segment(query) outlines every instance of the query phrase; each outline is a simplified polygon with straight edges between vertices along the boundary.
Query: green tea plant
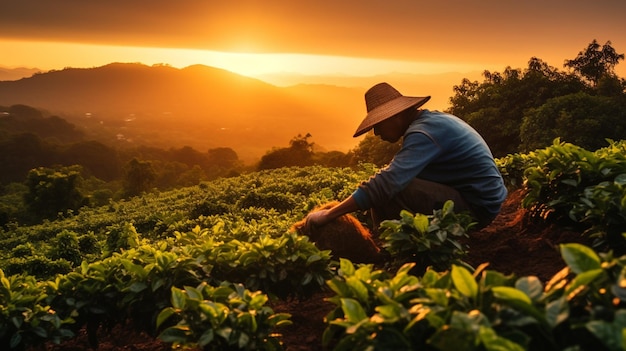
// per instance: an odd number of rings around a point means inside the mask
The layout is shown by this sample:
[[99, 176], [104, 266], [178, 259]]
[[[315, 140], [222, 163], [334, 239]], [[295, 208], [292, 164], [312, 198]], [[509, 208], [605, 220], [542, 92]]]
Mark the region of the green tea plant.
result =
[[4, 272], [0, 269], [0, 348], [4, 350], [23, 350], [30, 346], [36, 346], [48, 342], [59, 343], [74, 336], [74, 334], [68, 326], [74, 322], [71, 318], [63, 318], [46, 304], [47, 295], [43, 293], [42, 284], [37, 282], [33, 276], [23, 275], [17, 275], [5, 276]]
[[509, 154], [503, 157], [497, 158], [495, 160], [496, 164], [505, 182], [505, 184], [509, 190], [519, 189], [524, 185], [525, 179], [525, 170], [529, 167], [533, 165], [532, 160], [529, 154], [516, 153], [514, 154]]
[[65, 274], [72, 271], [73, 268], [71, 263], [62, 258], [58, 259], [53, 259], [35, 252], [32, 256], [12, 257], [5, 261], [3, 267], [4, 270], [7, 275], [12, 275], [23, 274], [32, 275], [43, 280], [52, 278], [58, 274]]
[[592, 248], [579, 244], [572, 243], [560, 245], [562, 256], [567, 265], [563, 270], [553, 276], [551, 280], [546, 284], [543, 299], [546, 304], [546, 317], [554, 328], [553, 332], [555, 340], [566, 346], [578, 346], [585, 350], [589, 349], [622, 350], [626, 349], [626, 336], [624, 332], [626, 328], [626, 256], [614, 257], [612, 253], [596, 253]]
[[[23, 225], [16, 223], [0, 228], [0, 265], [4, 267], [13, 257], [11, 249], [28, 241], [37, 253], [49, 252], [52, 239], [65, 230], [77, 233], [79, 238], [92, 232], [98, 244], [91, 247], [97, 247], [107, 255], [123, 247], [128, 247], [127, 243], [113, 243], [109, 235], [115, 236], [130, 222], [143, 239], [157, 241], [172, 237], [176, 231], [183, 232], [191, 230], [196, 226], [211, 227], [217, 220], [223, 220], [227, 226], [233, 221], [263, 221], [280, 225], [285, 229], [305, 215], [314, 205], [347, 197], [358, 183], [369, 176], [371, 165], [364, 164], [355, 169], [345, 168], [329, 168], [317, 166], [285, 168], [268, 171], [247, 173], [237, 177], [217, 179], [194, 186], [163, 192], [156, 192], [124, 200], [112, 201], [108, 205], [97, 207], [85, 207], [54, 220], [35, 225]], [[92, 262], [101, 259], [100, 252], [88, 252], [81, 245], [82, 258]], [[284, 230], [271, 231], [280, 236]], [[51, 276], [40, 276], [45, 279]]]
[[[229, 239], [223, 234], [224, 226], [220, 222], [210, 230], [197, 227], [193, 230], [185, 233], [177, 233], [177, 237], [171, 244], [175, 247], [173, 252], [182, 251], [191, 256], [201, 258], [200, 263], [205, 267], [211, 267], [210, 279], [217, 283], [228, 281], [244, 284], [247, 288], [255, 290], [259, 289], [270, 295], [283, 299], [292, 296], [306, 297], [324, 286], [324, 282], [332, 276], [330, 251], [320, 251], [306, 236], [300, 236], [295, 233], [286, 232], [279, 236], [259, 235], [247, 241], [236, 239]], [[176, 248], [180, 243], [185, 245]]]
[[[622, 185], [623, 179], [622, 174], [626, 174], [626, 141], [616, 142], [609, 140], [609, 146], [592, 152], [555, 138], [553, 145], [522, 156], [512, 157], [501, 165], [507, 167], [516, 163], [524, 167], [524, 182], [525, 194], [521, 206], [528, 209], [531, 217], [546, 220], [563, 221], [587, 230], [587, 234], [598, 240], [594, 246], [598, 247], [606, 242], [606, 235], [611, 236], [617, 242], [621, 241], [620, 229], [626, 226], [626, 218], [621, 201], [626, 195], [625, 189]], [[503, 170], [506, 172], [520, 172]]]
[[82, 260], [82, 253], [80, 252], [78, 234], [71, 231], [65, 230], [60, 232], [53, 241], [53, 249], [49, 252], [49, 256], [54, 259], [64, 259], [68, 261], [72, 266], [76, 266], [80, 264]]
[[[89, 263], [84, 261], [78, 269], [68, 274], [59, 276], [47, 283], [46, 287], [50, 305], [63, 317], [73, 317], [75, 322], [73, 326], [74, 330], [86, 327], [90, 344], [95, 348], [98, 344], [96, 333], [97, 329], [102, 326], [108, 327], [123, 323], [129, 318], [138, 323], [134, 326], [140, 331], [153, 332], [157, 314], [168, 304], [170, 287], [186, 284], [197, 284], [202, 281], [204, 273], [203, 269], [194, 258], [179, 256], [145, 244], [136, 248], [117, 253], [100, 261]], [[145, 323], [146, 319], [153, 323]]]
[[626, 172], [616, 176], [614, 180], [610, 181], [604, 181], [596, 185], [590, 186], [584, 189], [579, 201], [575, 203], [570, 211], [570, 217], [583, 224], [587, 224], [588, 228], [584, 234], [596, 239], [595, 246], [600, 246], [606, 243], [615, 250], [621, 245], [621, 251], [624, 251], [624, 244], [622, 236], [626, 230], [625, 226], [626, 222]]
[[341, 260], [338, 275], [326, 283], [336, 294], [328, 299], [337, 306], [325, 318], [327, 325], [323, 338], [324, 345], [336, 351], [381, 349], [406, 350], [424, 349], [449, 350], [624, 350], [626, 346], [626, 256], [616, 258], [610, 253], [597, 253], [586, 245], [573, 244], [561, 244], [560, 251], [567, 266], [544, 285], [540, 280], [532, 276], [518, 278], [487, 269], [485, 264], [472, 271], [454, 264], [449, 271], [441, 272], [430, 270], [420, 277], [409, 274], [414, 263], [403, 265], [394, 276], [365, 265], [355, 267], [350, 261]]
[[586, 187], [595, 185], [605, 181], [611, 180], [621, 173], [626, 173], [626, 159], [618, 152], [620, 144], [613, 143], [609, 148], [597, 150], [596, 152], [589, 151], [569, 143], [564, 143], [556, 139], [553, 145], [547, 148], [535, 151], [529, 154], [532, 166], [525, 169], [526, 186], [529, 190], [522, 204], [525, 208], [529, 208], [544, 218], [552, 213], [567, 215], [573, 204], [578, 202], [578, 198]]
[[[453, 350], [494, 349], [524, 350], [518, 343], [496, 332], [496, 323], [508, 310], [505, 304], [490, 308], [496, 290], [503, 301], [529, 300], [521, 292], [515, 293], [506, 288], [513, 280], [495, 272], [486, 272], [480, 282], [464, 267], [452, 265], [452, 270], [444, 273], [429, 270], [420, 278], [409, 273], [415, 263], [408, 263], [401, 267], [395, 275], [387, 275], [379, 271], [372, 271], [370, 267], [362, 265], [356, 269], [348, 260], [342, 260], [339, 275], [327, 283], [337, 295], [328, 299], [338, 306], [325, 317], [328, 324], [323, 337], [324, 344], [336, 351], [345, 350], [413, 350], [420, 349]], [[493, 319], [488, 318], [489, 311], [496, 315]], [[524, 322], [519, 317], [516, 322]]]
[[383, 246], [395, 260], [402, 262], [417, 262], [419, 267], [425, 268], [432, 265], [438, 270], [448, 269], [452, 263], [459, 262], [467, 253], [467, 248], [458, 240], [467, 236], [467, 231], [475, 224], [469, 215], [461, 213], [454, 213], [454, 203], [448, 199], [442, 209], [434, 210], [432, 216], [418, 213], [414, 215], [404, 209], [400, 214], [401, 218], [397, 220], [387, 220], [382, 222], [380, 238], [383, 242]]
[[[282, 326], [291, 324], [290, 315], [286, 313], [276, 313], [267, 305], [268, 297], [259, 291], [252, 292], [244, 288], [242, 284], [224, 283], [216, 287], [203, 283], [195, 287], [186, 286], [182, 289], [174, 287], [171, 290], [171, 307], [164, 308], [160, 313], [157, 320], [157, 328], [166, 327], [159, 335], [160, 339], [171, 344], [173, 348], [212, 350], [261, 350], [276, 351], [283, 350], [279, 335], [275, 330]], [[176, 320], [175, 325], [166, 326], [170, 320]]]

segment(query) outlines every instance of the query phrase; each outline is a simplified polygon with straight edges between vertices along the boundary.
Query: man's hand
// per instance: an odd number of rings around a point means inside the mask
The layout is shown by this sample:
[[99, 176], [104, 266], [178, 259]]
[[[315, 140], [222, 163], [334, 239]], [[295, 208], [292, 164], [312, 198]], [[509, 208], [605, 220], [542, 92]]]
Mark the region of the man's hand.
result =
[[325, 209], [309, 213], [306, 218], [305, 227], [311, 232], [312, 227], [317, 227], [322, 226], [341, 216], [350, 212], [356, 211], [358, 207], [355, 201], [352, 196], [350, 196], [339, 204], [329, 209]]
[[311, 233], [311, 227], [317, 227], [322, 226], [330, 222], [332, 219], [328, 216], [329, 210], [320, 210], [318, 211], [309, 213], [306, 218], [305, 226], [307, 227], [309, 233], [310, 231]]

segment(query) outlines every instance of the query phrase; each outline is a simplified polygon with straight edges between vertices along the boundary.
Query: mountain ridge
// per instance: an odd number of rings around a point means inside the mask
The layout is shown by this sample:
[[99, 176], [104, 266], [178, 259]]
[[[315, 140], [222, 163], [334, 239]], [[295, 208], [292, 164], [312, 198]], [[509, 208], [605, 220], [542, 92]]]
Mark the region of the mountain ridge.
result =
[[287, 146], [289, 141], [298, 134], [312, 133], [314, 142], [330, 150], [346, 151], [357, 144], [351, 136], [362, 115], [362, 92], [357, 89], [332, 86], [308, 86], [308, 91], [300, 87], [278, 87], [261, 80], [236, 74], [226, 70], [202, 65], [193, 65], [180, 69], [165, 65], [148, 66], [140, 63], [113, 63], [93, 68], [68, 68], [40, 73], [14, 81], [0, 81], [0, 105], [8, 106], [18, 104], [28, 105], [58, 115], [87, 130], [103, 129], [116, 139], [109, 141], [165, 147], [191, 146], [199, 150], [223, 146], [232, 148], [246, 161], [257, 159], [273, 147]]

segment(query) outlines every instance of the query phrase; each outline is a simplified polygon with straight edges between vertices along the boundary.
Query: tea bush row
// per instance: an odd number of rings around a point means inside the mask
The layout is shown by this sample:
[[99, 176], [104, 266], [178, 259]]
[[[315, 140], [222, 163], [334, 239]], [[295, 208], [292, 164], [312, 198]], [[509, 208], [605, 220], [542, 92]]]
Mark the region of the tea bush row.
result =
[[339, 273], [327, 283], [335, 294], [328, 299], [336, 306], [325, 318], [327, 324], [323, 337], [324, 346], [334, 351], [353, 350], [416, 350], [420, 349], [450, 351], [475, 350], [626, 350], [626, 256], [616, 258], [610, 253], [598, 254], [588, 247], [580, 244], [562, 244], [560, 248], [566, 267], [545, 284], [533, 276], [517, 277], [486, 269], [486, 265], [473, 269], [455, 265], [449, 270], [441, 272], [429, 270], [421, 276], [409, 274], [414, 264], [405, 264], [394, 274], [365, 265], [356, 266], [346, 260], [341, 260]]
[[[160, 193], [153, 193], [123, 201], [112, 202], [107, 206], [96, 208], [85, 208], [73, 215], [53, 221], [47, 221], [40, 225], [24, 226], [15, 223], [0, 232], [0, 266], [9, 268], [10, 273], [25, 272], [47, 279], [57, 273], [66, 273], [80, 261], [77, 256], [92, 262], [110, 254], [111, 236], [117, 235], [124, 226], [131, 223], [143, 239], [156, 241], [174, 236], [175, 231], [187, 232], [197, 226], [212, 227], [218, 223], [223, 223], [227, 235], [238, 235], [242, 239], [261, 232], [278, 237], [313, 207], [327, 201], [347, 196], [364, 176], [365, 168], [357, 170], [339, 168], [333, 169], [314, 166], [305, 168], [289, 168], [245, 174], [235, 178], [225, 178], [191, 187]], [[78, 248], [56, 245], [67, 232], [77, 235], [79, 242]], [[39, 254], [31, 256], [24, 255], [24, 243], [29, 243], [31, 252]], [[48, 257], [45, 261], [37, 257]]]
[[531, 217], [566, 222], [587, 231], [586, 235], [596, 238], [596, 246], [612, 242], [622, 242], [622, 233], [626, 227], [626, 141], [609, 141], [609, 146], [594, 151], [590, 151], [569, 143], [562, 142], [557, 138], [551, 146], [525, 154], [514, 154], [497, 160], [501, 171], [510, 186], [521, 186], [525, 192], [521, 205], [529, 210]]
[[[270, 297], [285, 298], [292, 296], [305, 296], [319, 290], [333, 274], [329, 251], [319, 251], [306, 237], [290, 233], [274, 238], [263, 236], [248, 242], [236, 240], [220, 240], [222, 226], [207, 229], [196, 228], [186, 233], [176, 232], [175, 236], [152, 244], [136, 237], [128, 242], [127, 248], [111, 253], [110, 257], [90, 263], [84, 260], [76, 269], [46, 281], [37, 281], [33, 276], [15, 275], [6, 278], [2, 272], [3, 293], [0, 305], [3, 310], [0, 319], [0, 338], [2, 349], [15, 349], [49, 341], [57, 342], [73, 336], [82, 328], [86, 328], [92, 347], [97, 347], [96, 331], [102, 326], [108, 327], [134, 320], [136, 330], [156, 335], [157, 316], [184, 290], [203, 285], [214, 287], [227, 286], [240, 297], [220, 296], [229, 299], [231, 305], [219, 307], [222, 315], [230, 321], [227, 327], [236, 331], [235, 324], [244, 329], [250, 343], [239, 343], [239, 349], [253, 349], [265, 340], [268, 334], [279, 322], [288, 320], [288, 316], [281, 314], [276, 315], [265, 304]], [[249, 316], [241, 320], [240, 304], [234, 302], [251, 295], [264, 295], [250, 301]], [[174, 326], [160, 320], [159, 325], [166, 329]], [[214, 327], [214, 332], [222, 335], [224, 326]], [[215, 338], [212, 343], [222, 345], [223, 339]], [[176, 324], [182, 321], [171, 318], [171, 323]], [[173, 337], [169, 331], [164, 340]], [[258, 326], [250, 330], [250, 322]], [[217, 298], [216, 303], [225, 303]]]

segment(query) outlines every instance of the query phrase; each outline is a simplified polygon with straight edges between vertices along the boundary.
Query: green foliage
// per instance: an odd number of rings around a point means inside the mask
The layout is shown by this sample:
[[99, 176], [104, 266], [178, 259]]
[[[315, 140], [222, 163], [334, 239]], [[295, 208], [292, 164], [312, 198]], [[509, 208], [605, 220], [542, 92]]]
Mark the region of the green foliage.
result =
[[[418, 262], [423, 256], [439, 262], [444, 269], [429, 269], [421, 276], [415, 275], [415, 262], [402, 266], [394, 275], [369, 265], [356, 266], [342, 259], [337, 270], [327, 251], [320, 251], [307, 238], [288, 231], [291, 225], [317, 204], [347, 197], [357, 183], [372, 173], [373, 165], [365, 165], [359, 170], [319, 168], [285, 168], [226, 178], [175, 191], [149, 194], [98, 208], [85, 209], [75, 215], [33, 226], [13, 225], [0, 232], [0, 260], [9, 281], [19, 280], [20, 289], [28, 290], [30, 295], [41, 296], [42, 311], [54, 310], [54, 327], [41, 340], [28, 337], [31, 326], [46, 324], [33, 318], [8, 331], [25, 346], [52, 340], [60, 340], [85, 327], [93, 348], [97, 347], [96, 329], [130, 320], [139, 322], [132, 327], [155, 335], [158, 320], [162, 335], [181, 346], [206, 342], [207, 347], [259, 348], [281, 350], [280, 338], [272, 329], [288, 321], [286, 316], [272, 313], [265, 304], [268, 298], [304, 298], [327, 285], [336, 295], [329, 299], [337, 307], [328, 314], [324, 343], [337, 350], [411, 349], [467, 350], [524, 349], [540, 350], [573, 349], [596, 349], [601, 342], [609, 351], [622, 345], [624, 276], [626, 257], [614, 258], [611, 253], [599, 254], [586, 247], [565, 245], [560, 248], [568, 267], [544, 286], [536, 277], [517, 278], [481, 267], [474, 269], [459, 261], [465, 250], [457, 240], [465, 236], [468, 223], [463, 215], [454, 214], [451, 202], [431, 216], [404, 214], [401, 220], [387, 222], [387, 247], [394, 255]], [[603, 222], [618, 230], [623, 224], [624, 143], [611, 142], [609, 147], [592, 152], [557, 141], [552, 147], [529, 154], [515, 154], [497, 163], [527, 187], [528, 205], [541, 213], [562, 213], [562, 218], [576, 219], [601, 231]], [[230, 289], [237, 293], [231, 296], [241, 304], [233, 307], [221, 292]], [[219, 316], [230, 324], [208, 325], [207, 320]], [[79, 252], [82, 263], [73, 269], [69, 260]], [[23, 293], [1, 297], [0, 306], [14, 306], [7, 300]], [[40, 278], [22, 276], [23, 271]]]
[[115, 252], [119, 252], [128, 249], [137, 247], [139, 244], [139, 235], [136, 230], [132, 223], [124, 223], [124, 224], [111, 228], [107, 233], [106, 243], [105, 250], [106, 248], [105, 256], [107, 256], [111, 253]]
[[40, 219], [53, 219], [60, 213], [64, 213], [69, 210], [77, 210], [86, 204], [86, 198], [82, 195], [78, 189], [78, 184], [81, 180], [80, 173], [80, 167], [61, 167], [56, 169], [40, 167], [32, 170], [28, 173], [26, 184], [27, 184], [29, 191], [25, 196], [25, 202], [33, 215]]
[[401, 218], [397, 220], [386, 220], [381, 223], [381, 229], [380, 238], [383, 242], [382, 246], [390, 253], [393, 258], [402, 262], [417, 262], [419, 268], [425, 268], [431, 265], [438, 270], [449, 269], [452, 263], [459, 263], [467, 253], [467, 248], [458, 240], [468, 236], [467, 231], [473, 224], [470, 217], [465, 214], [455, 214], [453, 201], [448, 200], [441, 209], [435, 210], [432, 215], [414, 214], [403, 210], [400, 214]]
[[135, 327], [141, 331], [153, 332], [157, 314], [163, 308], [167, 306], [171, 287], [176, 285], [181, 286], [185, 284], [198, 284], [205, 273], [196, 259], [162, 251], [146, 245], [127, 250], [97, 262], [89, 263], [84, 261], [78, 269], [47, 282], [47, 293], [51, 298], [50, 303], [60, 316], [72, 316], [75, 321], [73, 326], [75, 330], [86, 326], [91, 346], [96, 348], [98, 343], [96, 332], [99, 326], [109, 326], [129, 320], [136, 322]]
[[246, 289], [240, 284], [225, 283], [215, 287], [203, 283], [195, 288], [187, 286], [182, 289], [173, 287], [171, 293], [171, 306], [162, 310], [157, 319], [157, 329], [169, 320], [174, 319], [178, 321], [176, 325], [169, 326], [160, 333], [159, 338], [164, 341], [172, 344], [173, 348], [194, 348], [198, 347], [204, 350], [265, 350], [278, 351], [283, 349], [275, 329], [281, 326], [291, 324], [290, 315], [285, 313], [276, 313], [267, 305], [268, 297], [259, 291], [253, 292]]
[[473, 272], [461, 266], [453, 265], [450, 270], [438, 273], [430, 270], [420, 277], [409, 274], [413, 264], [406, 264], [394, 275], [363, 265], [356, 267], [347, 260], [341, 260], [339, 274], [327, 283], [336, 295], [328, 299], [337, 306], [326, 317], [327, 327], [322, 341], [334, 351], [383, 349], [404, 350], [427, 349], [446, 350], [623, 350], [626, 343], [623, 331], [626, 326], [626, 299], [625, 274], [626, 256], [615, 258], [610, 254], [597, 254], [591, 248], [578, 244], [563, 244], [559, 247], [566, 266], [545, 285], [533, 276], [516, 278], [480, 267]]
[[18, 245], [11, 250], [11, 253], [13, 257], [27, 257], [35, 255], [36, 253], [34, 246], [30, 243], [24, 243], [26, 244], [22, 244]]
[[[402, 266], [395, 275], [373, 270], [368, 266], [362, 265], [357, 268], [346, 260], [342, 260], [338, 275], [327, 283], [336, 295], [328, 299], [337, 306], [325, 318], [328, 324], [323, 337], [323, 343], [328, 346], [333, 345], [332, 350], [409, 350], [424, 349], [447, 350], [495, 349], [520, 350], [524, 349], [517, 341], [497, 333], [498, 323], [513, 309], [508, 305], [527, 307], [531, 300], [523, 293], [509, 287], [513, 280], [496, 272], [483, 271], [483, 277], [479, 280], [463, 267], [453, 265], [451, 271], [440, 273], [430, 270], [420, 278], [410, 274], [413, 263]], [[523, 321], [522, 317], [510, 322], [512, 327]]]
[[617, 249], [616, 245], [623, 245], [621, 234], [626, 225], [626, 214], [624, 209], [626, 193], [626, 189], [623, 185], [626, 168], [626, 143], [609, 141], [610, 145], [592, 152], [578, 146], [555, 139], [552, 146], [523, 155], [510, 156], [507, 160], [499, 163], [505, 172], [518, 174], [522, 169], [526, 193], [521, 205], [529, 210], [531, 217], [547, 220], [567, 221], [588, 229], [587, 234], [597, 238], [596, 246], [605, 244], [608, 237], [613, 241], [612, 247]]
[[22, 350], [29, 346], [39, 345], [49, 341], [57, 343], [75, 336], [67, 326], [73, 322], [71, 318], [62, 318], [46, 304], [47, 295], [42, 292], [41, 285], [32, 276], [24, 275], [17, 275], [5, 276], [4, 272], [0, 269], [0, 347], [4, 350]]
[[510, 154], [504, 157], [496, 158], [495, 162], [502, 176], [506, 186], [510, 190], [523, 188], [525, 180], [525, 176], [526, 168], [533, 166], [532, 160], [530, 154], [518, 153], [514, 154]]
[[580, 92], [573, 94], [556, 97], [547, 101], [541, 106], [530, 110], [525, 113], [520, 129], [521, 150], [532, 150], [549, 146], [554, 139], [558, 137], [562, 140], [589, 150], [594, 150], [607, 146], [606, 139], [619, 139], [626, 134], [626, 105], [621, 102], [620, 97], [593, 96], [587, 93]]
[[374, 164], [378, 167], [382, 167], [390, 163], [392, 159], [401, 147], [401, 141], [391, 143], [384, 141], [372, 133], [367, 133], [363, 139], [359, 143], [356, 148], [350, 151], [352, 159], [351, 161], [353, 164], [366, 163]]
[[124, 192], [125, 196], [130, 197], [139, 195], [152, 189], [156, 178], [156, 174], [151, 162], [147, 161], [140, 161], [134, 157], [125, 167], [124, 174]]
[[38, 278], [44, 279], [48, 279], [58, 274], [64, 274], [70, 272], [72, 269], [72, 264], [64, 259], [54, 259], [44, 256], [39, 253], [35, 253], [31, 256], [21, 256], [12, 257], [5, 261], [3, 267], [4, 270], [7, 275], [25, 274], [32, 275]]
[[483, 75], [484, 79], [482, 83], [474, 82], [464, 79], [460, 85], [453, 87], [455, 94], [451, 99], [451, 105], [450, 112], [465, 120], [471, 125], [482, 135], [496, 157], [502, 157], [519, 151], [520, 140], [520, 128], [527, 109], [539, 107], [551, 98], [583, 91], [586, 86], [575, 77], [561, 72], [537, 58], [531, 58], [528, 63], [528, 67], [524, 70], [507, 67], [502, 73], [485, 71]]
[[572, 69], [578, 74], [594, 85], [604, 76], [614, 74], [614, 67], [618, 64], [620, 60], [624, 60], [624, 54], [618, 54], [612, 46], [610, 41], [607, 41], [601, 48], [599, 43], [594, 39], [587, 47], [584, 51], [579, 52], [575, 59], [565, 61], [564, 66]]
[[308, 133], [304, 136], [299, 134], [290, 141], [290, 146], [287, 148], [276, 148], [268, 152], [262, 157], [258, 166], [258, 170], [264, 170], [284, 167], [303, 166], [311, 166], [313, 163], [313, 143], [307, 140], [312, 136]]
[[330, 252], [320, 250], [304, 236], [299, 236], [294, 233], [285, 233], [274, 238], [263, 234], [251, 234], [239, 235], [235, 233], [234, 238], [226, 231], [223, 223], [219, 223], [210, 230], [198, 228], [186, 233], [176, 233], [176, 239], [171, 245], [183, 245], [173, 249], [176, 252], [183, 252], [194, 257], [202, 257], [201, 265], [212, 268], [210, 276], [216, 282], [227, 281], [242, 283], [249, 289], [260, 289], [269, 294], [284, 299], [290, 296], [303, 297], [320, 290], [326, 280], [332, 276], [330, 265], [331, 261]]
[[547, 147], [553, 138], [560, 137], [567, 141], [594, 149], [604, 143], [605, 138], [621, 138], [626, 127], [624, 116], [624, 81], [615, 76], [614, 67], [625, 55], [616, 53], [608, 41], [602, 48], [594, 40], [584, 52], [580, 52], [575, 60], [566, 60], [564, 66], [573, 69], [573, 73], [560, 71], [535, 57], [531, 58], [525, 70], [508, 67], [501, 73], [485, 71], [483, 82], [464, 80], [458, 85], [453, 87], [454, 94], [451, 98], [451, 107], [449, 112], [462, 118], [475, 128], [485, 139], [496, 158], [519, 152], [528, 152], [540, 147]]
[[80, 250], [79, 245], [78, 235], [74, 232], [68, 230], [64, 230], [58, 234], [52, 244], [53, 247], [49, 255], [52, 259], [63, 259], [69, 261], [74, 267], [80, 264], [82, 260], [82, 254]]

